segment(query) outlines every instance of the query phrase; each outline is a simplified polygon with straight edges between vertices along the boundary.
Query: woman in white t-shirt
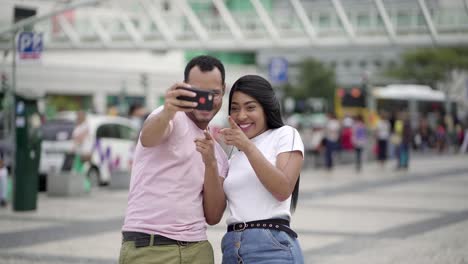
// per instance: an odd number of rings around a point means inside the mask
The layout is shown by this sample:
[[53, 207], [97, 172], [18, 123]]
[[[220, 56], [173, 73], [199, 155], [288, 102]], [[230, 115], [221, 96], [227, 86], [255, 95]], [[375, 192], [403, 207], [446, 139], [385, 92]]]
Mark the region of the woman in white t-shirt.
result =
[[229, 96], [229, 120], [230, 128], [225, 128], [220, 131], [226, 144], [233, 146], [230, 159], [230, 166], [228, 174], [224, 182], [224, 190], [227, 198], [230, 215], [227, 220], [228, 230], [222, 241], [223, 263], [269, 263], [304, 263], [303, 256], [297, 239], [297, 235], [289, 226], [291, 214], [295, 207], [298, 195], [299, 177], [304, 157], [304, 146], [298, 131], [292, 127], [284, 125], [281, 118], [280, 105], [269, 82], [260, 76], [248, 75], [240, 78], [234, 83]]

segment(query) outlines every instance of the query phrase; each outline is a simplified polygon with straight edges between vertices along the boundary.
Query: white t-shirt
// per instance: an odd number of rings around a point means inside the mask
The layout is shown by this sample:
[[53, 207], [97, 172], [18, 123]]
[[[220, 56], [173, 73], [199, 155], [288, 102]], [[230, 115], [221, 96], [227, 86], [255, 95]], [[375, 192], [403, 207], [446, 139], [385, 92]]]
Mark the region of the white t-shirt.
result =
[[[273, 218], [290, 218], [290, 211], [291, 195], [287, 200], [280, 202], [265, 188], [256, 175], [244, 152], [238, 151], [231, 156], [229, 171], [224, 183], [224, 190], [227, 198], [230, 215], [227, 220], [228, 225], [234, 223]], [[269, 162], [276, 164], [277, 155], [284, 152], [299, 151], [304, 155], [304, 145], [300, 136], [297, 130], [289, 126], [284, 126], [280, 128], [268, 130], [252, 139], [256, 146]]]
[[74, 146], [75, 152], [82, 155], [86, 155], [91, 154], [93, 147], [93, 143], [91, 138], [89, 125], [87, 121], [85, 121], [75, 127], [72, 133], [72, 138], [74, 139], [81, 136], [81, 135], [86, 134], [85, 138], [80, 142], [74, 142]]
[[327, 122], [325, 131], [326, 130], [325, 135], [328, 140], [333, 141], [335, 142], [339, 140], [340, 134], [340, 124], [338, 120], [334, 119], [331, 119]]
[[391, 129], [389, 121], [385, 120], [379, 120], [376, 127], [377, 134], [377, 138], [381, 140], [385, 140], [389, 138], [390, 136], [390, 131]]

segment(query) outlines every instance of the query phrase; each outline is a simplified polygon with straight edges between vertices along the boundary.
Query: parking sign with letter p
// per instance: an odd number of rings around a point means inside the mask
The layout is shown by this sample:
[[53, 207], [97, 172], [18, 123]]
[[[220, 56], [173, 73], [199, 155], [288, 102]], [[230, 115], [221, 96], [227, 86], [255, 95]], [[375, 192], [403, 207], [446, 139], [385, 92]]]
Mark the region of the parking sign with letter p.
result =
[[27, 32], [21, 32], [17, 38], [17, 47], [18, 59], [24, 61], [39, 60], [43, 49], [43, 33]]

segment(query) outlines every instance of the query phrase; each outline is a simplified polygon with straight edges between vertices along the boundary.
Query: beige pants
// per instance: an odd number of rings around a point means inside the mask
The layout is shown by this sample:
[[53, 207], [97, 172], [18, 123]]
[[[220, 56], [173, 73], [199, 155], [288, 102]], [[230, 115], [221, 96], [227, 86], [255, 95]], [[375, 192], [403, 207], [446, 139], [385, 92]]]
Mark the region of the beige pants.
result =
[[151, 246], [136, 248], [134, 241], [128, 241], [123, 243], [120, 251], [119, 264], [214, 264], [214, 260], [213, 249], [211, 245], [208, 241], [203, 241], [185, 246], [173, 245], [155, 246]]

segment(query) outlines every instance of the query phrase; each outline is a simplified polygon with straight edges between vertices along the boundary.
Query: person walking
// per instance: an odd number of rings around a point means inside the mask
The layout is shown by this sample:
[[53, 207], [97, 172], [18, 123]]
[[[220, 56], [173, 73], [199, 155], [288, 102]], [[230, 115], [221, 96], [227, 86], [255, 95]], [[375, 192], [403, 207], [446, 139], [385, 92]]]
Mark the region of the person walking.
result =
[[377, 158], [382, 167], [384, 166], [387, 159], [388, 153], [388, 147], [391, 131], [391, 125], [387, 118], [388, 116], [386, 112], [382, 112], [379, 120], [377, 123], [376, 128], [377, 150]]
[[[88, 171], [90, 164], [91, 159], [94, 146], [94, 141], [92, 138], [90, 131], [90, 125], [88, 121], [87, 114], [84, 110], [79, 110], [76, 114], [76, 124], [74, 129], [72, 133], [73, 147], [73, 152], [66, 155], [64, 164], [67, 169], [71, 167], [74, 172], [84, 174]], [[96, 185], [98, 185], [100, 179], [88, 179], [86, 180], [91, 181], [86, 183], [86, 186], [92, 182]]]
[[91, 154], [93, 146], [92, 137], [91, 139], [89, 124], [87, 118], [87, 113], [81, 110], [77, 112], [77, 116], [76, 125], [72, 133], [73, 147], [75, 153], [84, 161], [86, 161], [90, 159]]
[[325, 127], [325, 165], [328, 170], [332, 170], [334, 163], [333, 165], [334, 152], [338, 151], [339, 149], [340, 132], [341, 128], [340, 123], [336, 118], [335, 113], [328, 113], [328, 120]]
[[[193, 58], [186, 66], [184, 73], [184, 82], [175, 83], [166, 92], [164, 105], [153, 111], [144, 122], [135, 151], [126, 213], [122, 231], [123, 239], [119, 259], [120, 264], [154, 263], [159, 264], [179, 264], [183, 263], [206, 264], [214, 263], [213, 249], [207, 238], [206, 232], [207, 224], [213, 225], [220, 221], [226, 202], [222, 186], [228, 168], [227, 157], [221, 146], [213, 140], [208, 130], [208, 125], [222, 105], [222, 96], [225, 90], [225, 72], [223, 64], [216, 58], [204, 55]], [[196, 110], [197, 103], [179, 99], [178, 96], [195, 97], [195, 93], [184, 89], [176, 89], [182, 87], [188, 88], [193, 87], [211, 92], [213, 96], [213, 109], [209, 111]], [[201, 154], [199, 142], [206, 142], [211, 148], [212, 156]]]
[[397, 149], [398, 153], [397, 160], [398, 158], [397, 165], [397, 169], [403, 169], [407, 170], [409, 167], [410, 151], [412, 140], [412, 131], [410, 122], [408, 116], [407, 112], [401, 112], [400, 115], [400, 119], [395, 122], [395, 131], [400, 137], [400, 143]]
[[299, 183], [299, 176], [304, 158], [304, 145], [300, 135], [296, 129], [283, 123], [279, 103], [269, 82], [260, 76], [254, 75], [246, 75], [237, 80], [232, 86], [229, 96], [229, 120], [230, 127], [220, 130], [226, 144], [234, 147], [230, 160], [230, 168], [224, 183], [224, 190], [227, 198], [230, 215], [227, 219], [228, 229], [222, 240], [223, 264], [239, 263], [273, 264], [304, 263], [303, 257], [296, 233], [289, 226], [292, 211], [297, 203]]
[[364, 123], [363, 119], [361, 115], [357, 115], [353, 123], [352, 130], [352, 142], [354, 147], [355, 153], [355, 168], [357, 172], [361, 171], [362, 167], [362, 156], [363, 150], [364, 150], [367, 143], [367, 129]]
[[0, 157], [0, 207], [6, 207], [8, 198], [7, 196], [8, 190], [8, 171], [5, 165], [2, 157]]

